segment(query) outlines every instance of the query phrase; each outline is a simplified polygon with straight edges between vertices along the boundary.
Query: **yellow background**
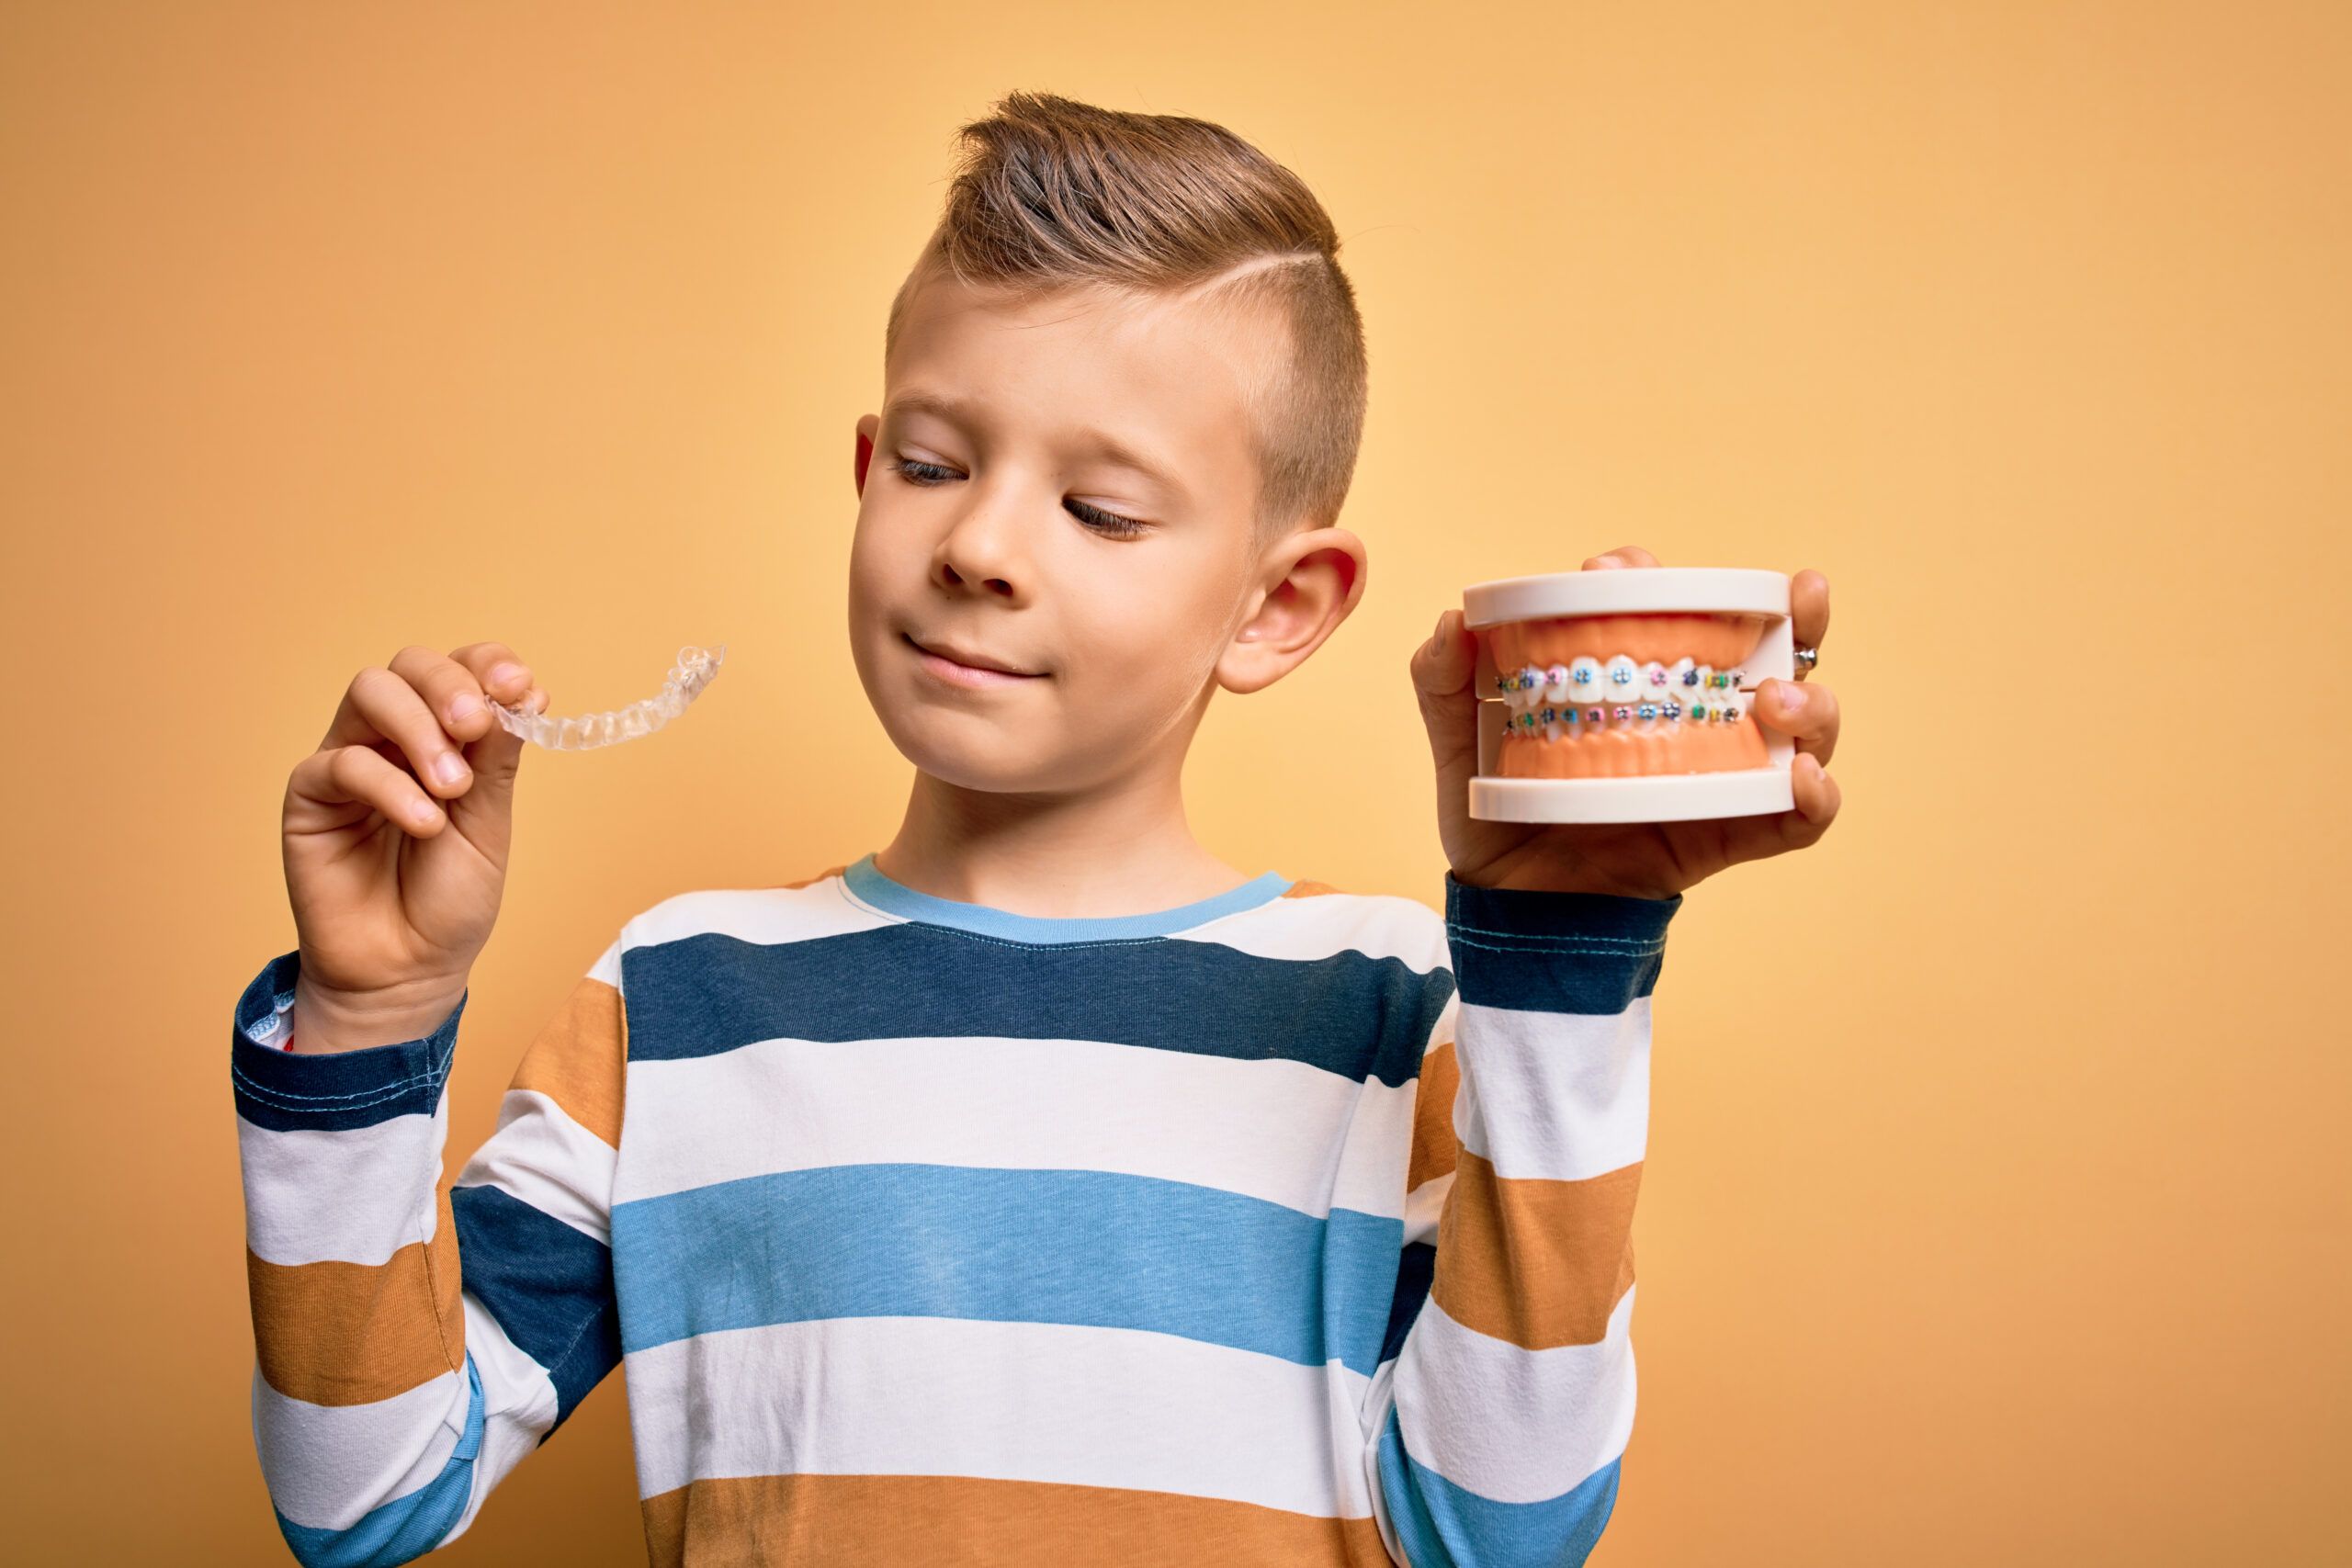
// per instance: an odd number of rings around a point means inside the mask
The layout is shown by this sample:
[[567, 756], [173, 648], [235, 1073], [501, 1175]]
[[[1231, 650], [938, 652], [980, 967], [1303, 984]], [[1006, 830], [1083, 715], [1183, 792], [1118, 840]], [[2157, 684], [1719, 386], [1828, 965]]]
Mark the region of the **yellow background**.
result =
[[[1374, 398], [1348, 522], [1370, 545], [1368, 597], [1316, 660], [1271, 691], [1213, 705], [1189, 778], [1196, 829], [1236, 864], [1436, 901], [1442, 869], [1407, 657], [1462, 586], [1641, 541], [1671, 563], [1824, 568], [1838, 606], [1821, 672], [1846, 704], [1845, 818], [1819, 850], [1704, 884], [1678, 921], [1658, 999], [1654, 1132], [1640, 1213], [1642, 1401], [1606, 1564], [2345, 1562], [2347, 1383], [2346, 616], [2352, 467], [2352, 10], [2336, 4], [886, 6], [83, 5], [12, 3], [0, 15], [0, 512], [6, 523], [9, 1314], [9, 1554], [26, 1562], [285, 1562], [251, 1444], [247, 1313], [226, 1028], [238, 987], [291, 940], [277, 840], [281, 788], [355, 671], [411, 642], [510, 641], [572, 712], [647, 695], [682, 641], [729, 644], [725, 676], [673, 731], [599, 755], [530, 755], [503, 921], [479, 968], [453, 1081], [449, 1169], [486, 1134], [522, 1044], [625, 917], [675, 890], [798, 878], [888, 840], [909, 774], [863, 703], [843, 636], [853, 421], [878, 405], [883, 313], [945, 189], [953, 128], [1016, 86], [1222, 121], [1303, 175], [1335, 215], [1369, 322]], [[633, 1563], [643, 1554], [619, 1376], [510, 1479], [447, 1562]]]

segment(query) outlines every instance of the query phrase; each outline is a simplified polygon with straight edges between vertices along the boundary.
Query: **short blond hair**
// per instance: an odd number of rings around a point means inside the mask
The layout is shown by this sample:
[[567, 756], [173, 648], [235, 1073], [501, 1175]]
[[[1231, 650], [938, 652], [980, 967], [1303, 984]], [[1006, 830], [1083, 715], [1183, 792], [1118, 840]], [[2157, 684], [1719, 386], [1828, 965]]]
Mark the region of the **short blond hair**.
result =
[[1234, 310], [1265, 309], [1288, 326], [1290, 354], [1256, 380], [1249, 403], [1261, 479], [1253, 522], [1261, 547], [1296, 528], [1333, 524], [1349, 490], [1359, 448], [1367, 395], [1367, 355], [1353, 288], [1336, 259], [1340, 242], [1329, 217], [1302, 179], [1221, 126], [1194, 118], [1115, 111], [1043, 93], [1012, 92], [986, 118], [959, 127], [962, 154], [941, 220], [892, 304], [886, 331], [886, 363], [914, 288], [936, 266], [969, 284], [1009, 287], [1025, 295], [1092, 285], [1157, 292], [1195, 291]]

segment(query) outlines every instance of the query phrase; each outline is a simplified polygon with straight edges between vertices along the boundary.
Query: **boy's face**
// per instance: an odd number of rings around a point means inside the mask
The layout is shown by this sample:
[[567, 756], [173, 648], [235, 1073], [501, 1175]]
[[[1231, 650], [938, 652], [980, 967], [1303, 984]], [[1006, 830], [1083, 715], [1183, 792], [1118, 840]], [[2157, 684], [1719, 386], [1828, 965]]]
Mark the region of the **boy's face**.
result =
[[[886, 408], [857, 422], [858, 514], [850, 570], [850, 634], [860, 681], [895, 745], [924, 772], [958, 786], [995, 792], [1071, 793], [1159, 762], [1176, 769], [1215, 686], [1254, 691], [1296, 665], [1343, 619], [1363, 588], [1363, 547], [1342, 529], [1302, 530], [1258, 552], [1251, 533], [1260, 475], [1244, 400], [1283, 344], [1282, 333], [1179, 296], [1067, 291], [1025, 302], [933, 272], [911, 293], [886, 371]], [[1023, 674], [961, 679], [917, 643]]]

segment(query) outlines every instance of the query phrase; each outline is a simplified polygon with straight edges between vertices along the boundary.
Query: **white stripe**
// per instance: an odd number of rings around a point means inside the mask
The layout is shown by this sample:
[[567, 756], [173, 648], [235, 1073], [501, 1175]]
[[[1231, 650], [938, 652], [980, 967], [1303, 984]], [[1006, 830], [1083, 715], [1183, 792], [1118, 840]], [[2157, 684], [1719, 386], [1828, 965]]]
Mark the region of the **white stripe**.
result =
[[983, 1036], [874, 1038], [839, 1043], [775, 1038], [704, 1057], [630, 1062], [626, 1089], [630, 1131], [612, 1196], [615, 1204], [755, 1175], [842, 1165], [911, 1162], [1000, 1168], [1088, 1169], [1153, 1177], [1244, 1193], [1320, 1217], [1336, 1206], [1390, 1218], [1402, 1213], [1402, 1163], [1409, 1147], [1414, 1086], [1356, 1080], [1283, 1058], [1248, 1060], [1096, 1042]]
[[1317, 1368], [1170, 1335], [1119, 1328], [910, 1316], [837, 1318], [709, 1333], [628, 1354], [626, 1364], [640, 1496], [649, 1498], [699, 1478], [809, 1473], [950, 1475], [1139, 1489], [1235, 1500], [1323, 1517], [1369, 1516], [1370, 1500], [1360, 1472], [1358, 1415], [1370, 1381], [1335, 1361]]
[[586, 977], [595, 979], [612, 987], [617, 991], [621, 988], [623, 943], [617, 937], [604, 951], [586, 972]]
[[492, 1186], [608, 1246], [610, 1235], [609, 1205], [617, 1153], [600, 1138], [582, 1128], [552, 1098], [534, 1089], [509, 1088], [503, 1095], [496, 1131], [471, 1156], [452, 1186]]
[[248, 1245], [265, 1261], [288, 1267], [323, 1260], [380, 1266], [402, 1247], [432, 1238], [436, 1224], [435, 1195], [447, 1128], [447, 1098], [444, 1094], [430, 1116], [413, 1111], [351, 1130], [266, 1129], [238, 1115], [237, 1125]]
[[1620, 1014], [1580, 1015], [1512, 1010], [1465, 1003], [1461, 1010], [1455, 1043], [1464, 1088], [1454, 1108], [1454, 1128], [1463, 1147], [1495, 1164], [1498, 1176], [1513, 1179], [1583, 1179], [1620, 1168], [1645, 1158], [1649, 1100], [1651, 1001], [1644, 996]]
[[1419, 974], [1449, 965], [1443, 915], [1417, 900], [1400, 896], [1333, 893], [1295, 897], [1278, 897], [1170, 935], [1171, 939], [1215, 942], [1261, 957], [1312, 960], [1351, 951], [1376, 959], [1396, 958]]
[[485, 1404], [483, 1440], [474, 1462], [472, 1488], [465, 1508], [445, 1540], [453, 1540], [469, 1527], [495, 1486], [537, 1447], [540, 1438], [554, 1425], [559, 1401], [549, 1372], [512, 1342], [495, 1318], [472, 1292], [461, 1291], [468, 1348], [482, 1379]]
[[756, 944], [784, 943], [880, 928], [897, 922], [855, 905], [845, 897], [838, 874], [800, 888], [700, 890], [672, 896], [636, 916], [625, 926], [620, 942], [625, 948], [648, 946], [707, 933], [726, 935]]
[[1634, 1292], [1631, 1287], [1616, 1305], [1600, 1344], [1531, 1350], [1468, 1328], [1448, 1315], [1433, 1295], [1424, 1303], [1397, 1359], [1393, 1388], [1404, 1443], [1417, 1461], [1485, 1498], [1506, 1503], [1537, 1503], [1566, 1493], [1624, 1451], [1632, 1428], [1636, 1390], [1630, 1324]]
[[1450, 1169], [1442, 1174], [1425, 1180], [1408, 1194], [1404, 1214], [1405, 1229], [1401, 1244], [1424, 1243], [1434, 1245], [1444, 1203], [1453, 1183], [1456, 1172]]
[[347, 1529], [379, 1505], [416, 1490], [437, 1475], [456, 1446], [467, 1416], [469, 1389], [463, 1371], [447, 1371], [390, 1398], [361, 1404], [323, 1406], [283, 1395], [266, 1382], [256, 1363], [252, 1381], [252, 1416], [256, 1449], [268, 1494], [277, 1509], [296, 1523], [317, 1529]]

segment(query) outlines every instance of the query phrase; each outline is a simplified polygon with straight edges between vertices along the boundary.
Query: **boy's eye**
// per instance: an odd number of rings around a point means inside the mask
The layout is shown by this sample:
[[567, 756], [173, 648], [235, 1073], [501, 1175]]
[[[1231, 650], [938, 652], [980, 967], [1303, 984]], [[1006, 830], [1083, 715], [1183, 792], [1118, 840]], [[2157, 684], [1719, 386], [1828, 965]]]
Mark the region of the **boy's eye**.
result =
[[[1097, 531], [1109, 537], [1133, 537], [1147, 532], [1148, 527], [1146, 524], [1075, 501], [1066, 503], [1074, 514]], [[927, 488], [945, 482], [956, 476], [955, 471], [941, 466], [904, 457], [892, 457], [887, 465], [912, 483]]]
[[944, 481], [951, 476], [951, 471], [939, 466], [902, 457], [891, 459], [889, 466], [912, 482], [922, 485], [933, 485]]
[[1105, 536], [1114, 537], [1129, 537], [1138, 536], [1147, 531], [1147, 525], [1136, 520], [1093, 507], [1084, 502], [1071, 501], [1066, 503], [1073, 513]]

